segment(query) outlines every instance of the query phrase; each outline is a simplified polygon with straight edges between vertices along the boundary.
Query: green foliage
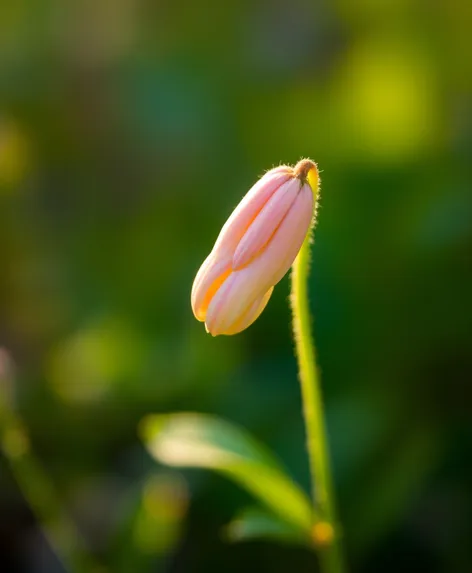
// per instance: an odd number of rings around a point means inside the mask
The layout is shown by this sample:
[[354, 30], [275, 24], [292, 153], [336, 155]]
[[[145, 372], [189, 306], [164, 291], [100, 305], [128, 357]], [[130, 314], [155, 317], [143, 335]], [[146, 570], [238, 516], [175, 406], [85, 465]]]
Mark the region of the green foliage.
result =
[[281, 520], [271, 513], [258, 507], [248, 507], [241, 510], [228, 525], [225, 530], [227, 538], [233, 542], [238, 542], [259, 539], [264, 539], [273, 540], [279, 542], [285, 542], [301, 544], [310, 544], [310, 538], [306, 533], [302, 534], [300, 530], [292, 526], [286, 521]]
[[227, 422], [212, 416], [190, 413], [151, 416], [143, 421], [141, 433], [149, 451], [155, 459], [170, 466], [183, 467], [200, 467], [214, 470], [237, 482], [287, 523], [305, 533], [309, 531], [313, 521], [312, 511], [307, 496], [293, 481], [265, 448], [244, 431]]
[[[145, 553], [156, 522], [143, 508], [146, 477], [157, 470], [136, 434], [136, 425], [149, 412], [201, 411], [215, 413], [239, 424], [268, 444], [307, 492], [309, 482], [287, 297], [288, 281], [281, 282], [260, 320], [238, 337], [212, 339], [192, 317], [189, 300], [193, 277], [235, 204], [265, 169], [309, 155], [321, 166], [322, 189], [309, 287], [343, 532], [354, 572], [373, 571], [472, 571], [471, 412], [472, 252], [472, 124], [469, 100], [472, 89], [470, 2], [374, 1], [310, 2], [306, 0], [267, 2], [216, 1], [147, 2], [135, 0], [72, 2], [0, 1], [0, 344], [10, 355], [15, 379], [0, 382], [0, 399], [17, 417], [3, 438], [0, 474], [0, 559], [2, 573], [30, 568], [24, 559], [39, 564], [47, 549], [31, 543], [30, 508], [43, 508], [77, 522], [89, 552], [109, 570], [140, 572], [140, 565], [188, 573], [314, 571], [313, 560], [303, 550], [240, 544], [229, 547], [212, 533], [242, 508], [239, 492], [222, 481], [208, 489], [209, 471], [184, 473], [192, 492], [189, 513], [182, 511], [178, 525], [171, 520], [167, 555]], [[136, 496], [128, 514], [113, 511], [127, 502], [129, 490]], [[92, 493], [84, 484], [99, 478], [100, 488]], [[23, 482], [25, 495], [37, 498], [32, 505], [17, 493]], [[30, 457], [14, 457], [24, 450], [27, 435]], [[117, 544], [113, 534], [124, 527]]]

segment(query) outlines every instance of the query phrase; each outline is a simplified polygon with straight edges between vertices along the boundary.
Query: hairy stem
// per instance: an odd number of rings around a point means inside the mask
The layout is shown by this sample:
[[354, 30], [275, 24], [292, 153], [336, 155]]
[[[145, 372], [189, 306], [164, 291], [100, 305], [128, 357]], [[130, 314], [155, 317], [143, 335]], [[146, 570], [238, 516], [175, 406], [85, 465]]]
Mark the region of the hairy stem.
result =
[[[312, 488], [312, 492], [315, 514], [320, 514], [323, 521], [313, 525], [313, 543], [318, 549], [323, 573], [345, 573], [346, 569], [343, 560], [337, 518], [336, 506], [327, 441], [319, 374], [316, 363], [316, 353], [311, 326], [311, 317], [309, 308], [308, 283], [310, 260], [311, 233], [309, 233], [293, 265], [292, 275], [291, 302], [293, 317], [293, 324], [302, 396]], [[318, 190], [317, 177], [314, 183], [308, 178], [314, 192], [316, 205]]]

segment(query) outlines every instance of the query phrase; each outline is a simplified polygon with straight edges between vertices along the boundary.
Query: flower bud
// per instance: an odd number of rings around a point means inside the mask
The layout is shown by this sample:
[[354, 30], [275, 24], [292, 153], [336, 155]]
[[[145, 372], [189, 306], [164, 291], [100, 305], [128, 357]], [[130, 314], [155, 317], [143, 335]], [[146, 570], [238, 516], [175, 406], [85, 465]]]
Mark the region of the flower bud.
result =
[[275, 286], [288, 271], [296, 257], [309, 231], [316, 208], [319, 180], [316, 164], [309, 160], [301, 160], [295, 167], [281, 166], [268, 171], [247, 193], [224, 225], [211, 252], [198, 272], [193, 285], [191, 298], [192, 308], [196, 318], [205, 323], [207, 331], [214, 336], [222, 334], [230, 335], [240, 332], [252, 324], [264, 310]]

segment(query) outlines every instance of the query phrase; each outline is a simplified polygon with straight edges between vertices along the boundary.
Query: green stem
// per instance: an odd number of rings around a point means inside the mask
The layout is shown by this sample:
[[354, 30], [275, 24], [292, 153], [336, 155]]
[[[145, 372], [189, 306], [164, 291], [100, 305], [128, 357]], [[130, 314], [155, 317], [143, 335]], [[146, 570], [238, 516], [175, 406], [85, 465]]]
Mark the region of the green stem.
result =
[[6, 353], [0, 347], [0, 450], [4, 455], [9, 464], [12, 474], [26, 501], [35, 515], [39, 525], [66, 570], [71, 573], [77, 573], [99, 571], [99, 567], [88, 554], [82, 539], [75, 525], [64, 513], [54, 488], [48, 476], [32, 453], [27, 430], [20, 416], [15, 410], [11, 393], [13, 386], [13, 380], [5, 367]]
[[309, 308], [308, 285], [311, 233], [309, 233], [293, 265], [291, 299], [293, 315], [293, 324], [298, 362], [307, 439], [307, 444], [312, 484], [312, 491], [315, 513], [320, 512], [325, 524], [324, 531], [330, 532], [324, 542], [318, 539], [319, 554], [323, 573], [342, 573], [346, 571], [341, 548], [334, 491], [327, 442], [319, 375], [316, 363], [316, 353], [311, 328], [311, 317]]

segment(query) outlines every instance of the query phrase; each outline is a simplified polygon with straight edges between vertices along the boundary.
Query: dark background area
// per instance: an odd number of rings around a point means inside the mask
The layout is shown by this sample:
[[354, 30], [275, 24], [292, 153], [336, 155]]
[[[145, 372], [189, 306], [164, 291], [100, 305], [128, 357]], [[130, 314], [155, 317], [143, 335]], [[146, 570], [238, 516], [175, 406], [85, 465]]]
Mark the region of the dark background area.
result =
[[472, 106], [472, 5], [465, 1], [248, 1], [20, 0], [0, 5], [0, 344], [2, 447], [0, 462], [0, 570], [4, 573], [62, 573], [61, 548], [47, 542], [44, 531], [52, 528], [61, 547], [72, 545], [91, 573], [316, 572], [316, 557], [304, 549], [265, 542], [227, 544], [221, 529], [249, 497], [224, 479], [200, 470], [179, 472], [158, 466], [146, 453], [136, 433], [139, 422], [146, 413], [188, 410], [213, 413], [242, 425], [275, 450], [297, 480], [308, 489], [308, 472], [288, 306], [288, 280], [281, 281], [261, 318], [241, 336], [210, 338], [192, 315], [189, 299], [192, 280], [225, 220], [244, 193], [267, 168], [307, 156], [317, 161], [322, 172], [322, 200], [315, 240], [310, 290], [345, 542], [353, 572], [472, 572]]

